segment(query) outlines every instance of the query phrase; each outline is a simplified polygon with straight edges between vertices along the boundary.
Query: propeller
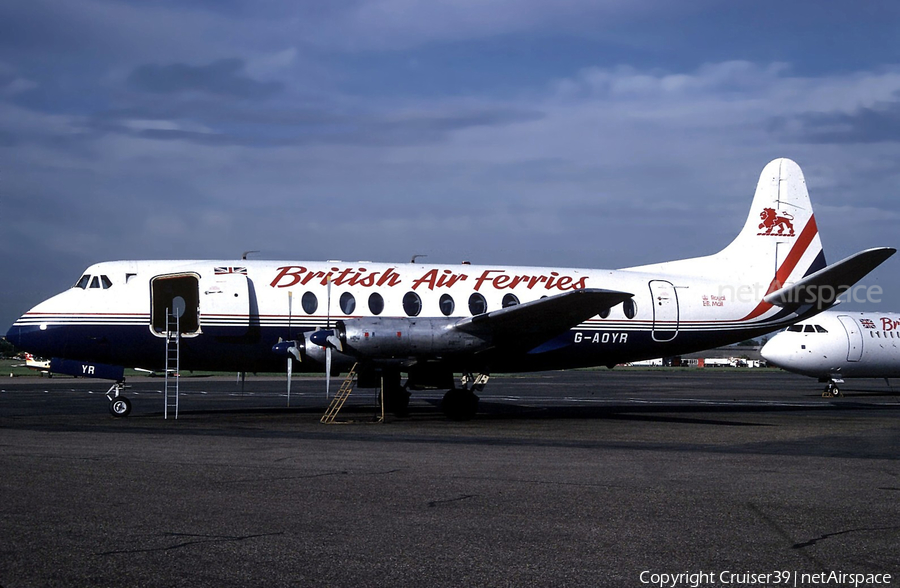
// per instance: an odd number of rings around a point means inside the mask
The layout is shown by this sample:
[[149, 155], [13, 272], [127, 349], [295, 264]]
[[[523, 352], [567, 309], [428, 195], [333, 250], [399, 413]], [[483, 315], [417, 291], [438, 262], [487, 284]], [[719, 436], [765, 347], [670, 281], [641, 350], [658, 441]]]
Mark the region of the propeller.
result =
[[292, 369], [293, 359], [300, 363], [302, 360], [299, 343], [295, 340], [284, 341], [279, 338], [279, 341], [272, 347], [272, 351], [277, 354], [287, 358], [287, 389], [288, 407], [290, 404], [290, 399], [292, 376]]
[[330, 399], [330, 386], [332, 359], [333, 350], [337, 349], [338, 353], [343, 351], [343, 345], [337, 330], [327, 328], [316, 331], [309, 335], [310, 342], [325, 349], [326, 389], [326, 397]]

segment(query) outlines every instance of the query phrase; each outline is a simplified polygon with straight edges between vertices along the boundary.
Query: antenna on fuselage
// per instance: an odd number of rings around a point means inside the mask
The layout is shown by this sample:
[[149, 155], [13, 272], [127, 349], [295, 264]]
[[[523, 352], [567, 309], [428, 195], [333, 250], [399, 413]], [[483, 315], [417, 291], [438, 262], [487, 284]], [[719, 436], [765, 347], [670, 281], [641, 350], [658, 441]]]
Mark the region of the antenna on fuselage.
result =
[[425, 254], [417, 254], [413, 255], [410, 261], [411, 264], [416, 262], [416, 259], [420, 257], [427, 257], [427, 255]]
[[241, 258], [243, 260], [247, 260], [249, 254], [259, 253], [259, 250], [249, 250], [243, 252]]

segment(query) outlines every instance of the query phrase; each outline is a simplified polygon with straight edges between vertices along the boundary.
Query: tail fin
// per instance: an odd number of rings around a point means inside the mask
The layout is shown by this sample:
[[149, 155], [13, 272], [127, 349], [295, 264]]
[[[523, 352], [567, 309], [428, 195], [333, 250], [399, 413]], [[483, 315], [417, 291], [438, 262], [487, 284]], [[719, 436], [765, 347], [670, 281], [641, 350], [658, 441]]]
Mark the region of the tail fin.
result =
[[767, 294], [776, 291], [789, 282], [794, 282], [825, 267], [826, 263], [804, 177], [800, 168], [793, 160], [782, 158], [770, 162], [762, 171], [748, 217], [741, 232], [726, 248], [714, 255], [628, 269], [643, 271], [661, 271], [667, 273], [702, 274], [719, 277], [734, 283], [768, 286]]
[[739, 269], [745, 280], [760, 283], [771, 282], [767, 294], [826, 267], [826, 262], [804, 176], [799, 166], [790, 159], [782, 158], [770, 162], [762, 171], [748, 217], [743, 229], [734, 241], [712, 259]]

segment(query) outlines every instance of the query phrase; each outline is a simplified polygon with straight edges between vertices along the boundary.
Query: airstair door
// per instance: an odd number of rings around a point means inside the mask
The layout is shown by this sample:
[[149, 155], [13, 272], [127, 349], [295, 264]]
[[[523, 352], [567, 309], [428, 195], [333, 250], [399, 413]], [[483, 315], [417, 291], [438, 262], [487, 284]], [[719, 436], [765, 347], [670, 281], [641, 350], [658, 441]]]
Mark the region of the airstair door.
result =
[[654, 341], [661, 342], [671, 341], [677, 336], [679, 327], [679, 308], [676, 290], [672, 283], [662, 280], [651, 280], [649, 284], [653, 306], [653, 324], [652, 337]]
[[861, 329], [859, 325], [855, 319], [846, 315], [839, 315], [838, 318], [845, 330], [848, 338], [848, 352], [847, 361], [854, 362], [860, 361], [863, 349], [863, 339]]
[[200, 308], [200, 326], [204, 334], [219, 336], [242, 336], [247, 334], [250, 322], [250, 310], [251, 302], [249, 282], [246, 274], [241, 272], [242, 268], [224, 268], [218, 267], [201, 279]]
[[157, 276], [151, 279], [151, 327], [154, 333], [160, 336], [166, 336], [168, 329], [167, 318], [177, 306], [182, 312], [180, 319], [180, 330], [182, 335], [195, 335], [199, 329], [199, 279], [197, 275], [192, 273], [182, 273], [180, 274], [170, 274]]

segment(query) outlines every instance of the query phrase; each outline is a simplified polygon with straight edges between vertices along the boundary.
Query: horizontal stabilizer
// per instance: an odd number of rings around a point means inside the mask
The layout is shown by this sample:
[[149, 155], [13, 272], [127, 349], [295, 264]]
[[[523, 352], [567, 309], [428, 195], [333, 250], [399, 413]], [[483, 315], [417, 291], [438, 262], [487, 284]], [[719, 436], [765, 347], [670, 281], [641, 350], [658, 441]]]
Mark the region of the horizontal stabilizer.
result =
[[579, 289], [464, 319], [455, 325], [454, 328], [472, 334], [488, 336], [496, 343], [505, 343], [528, 348], [562, 333], [572, 328], [603, 311], [632, 297], [630, 293], [600, 289]]
[[764, 299], [765, 303], [788, 308], [795, 308], [806, 305], [814, 305], [818, 308], [823, 309], [833, 305], [838, 297], [851, 288], [860, 280], [895, 253], [897, 249], [885, 247], [865, 250], [826, 267], [794, 283], [769, 294]]

